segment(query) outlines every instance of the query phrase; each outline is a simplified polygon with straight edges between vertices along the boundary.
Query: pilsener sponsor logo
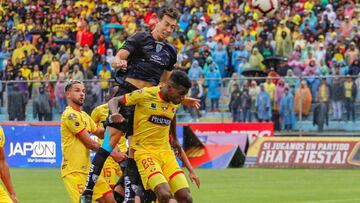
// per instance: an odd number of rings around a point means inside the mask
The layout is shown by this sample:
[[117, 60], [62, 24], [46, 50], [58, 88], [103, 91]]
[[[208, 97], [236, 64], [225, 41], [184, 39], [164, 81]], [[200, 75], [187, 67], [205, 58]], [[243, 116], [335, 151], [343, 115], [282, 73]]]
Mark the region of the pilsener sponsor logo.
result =
[[169, 126], [171, 123], [171, 119], [167, 117], [163, 116], [156, 115], [152, 115], [151, 117], [150, 115], [149, 121], [155, 124], [163, 126]]

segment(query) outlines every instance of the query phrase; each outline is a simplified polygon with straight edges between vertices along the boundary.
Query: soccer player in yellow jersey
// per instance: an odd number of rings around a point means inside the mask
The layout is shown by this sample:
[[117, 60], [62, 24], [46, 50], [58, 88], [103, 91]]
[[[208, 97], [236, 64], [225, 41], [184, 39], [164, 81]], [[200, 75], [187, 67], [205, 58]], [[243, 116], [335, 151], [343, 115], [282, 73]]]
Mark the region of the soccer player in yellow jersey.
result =
[[[112, 158], [107, 158], [105, 162], [102, 170], [100, 174], [100, 176], [104, 177], [106, 181], [114, 191], [114, 196], [118, 203], [123, 201], [124, 191], [120, 188], [118, 186], [115, 192], [115, 186], [118, 180], [118, 178], [122, 176], [122, 170], [120, 167], [119, 163], [115, 162]], [[104, 123], [109, 114], [109, 110], [108, 103], [106, 103], [96, 107], [91, 113], [91, 117], [98, 126], [104, 127]], [[123, 135], [120, 140], [118, 144], [118, 147], [122, 153], [127, 151], [126, 139]], [[118, 90], [118, 86], [113, 86], [115, 87], [111, 88], [110, 94], [105, 95], [105, 100], [107, 101], [113, 97], [116, 93]], [[98, 139], [99, 144], [103, 144], [103, 139]]]
[[[68, 105], [63, 113], [61, 119], [62, 154], [63, 154], [61, 169], [61, 175], [68, 193], [72, 202], [78, 202], [87, 180], [87, 173], [90, 167], [90, 149], [94, 151], [98, 151], [100, 147], [100, 144], [91, 139], [89, 135], [90, 132], [101, 138], [104, 136], [104, 129], [97, 126], [96, 125], [89, 115], [82, 111], [80, 111], [85, 99], [85, 88], [81, 81], [71, 81], [65, 85], [65, 94]], [[93, 199], [102, 202], [112, 203], [115, 201], [110, 187], [102, 177], [91, 177], [98, 180], [96, 186], [95, 184]], [[112, 151], [111, 156], [118, 161], [124, 158], [117, 149]]]
[[0, 186], [0, 202], [5, 203], [17, 203], [19, 202], [16, 197], [14, 189], [12, 185], [12, 183], [10, 175], [9, 168], [6, 161], [6, 156], [4, 151], [5, 137], [3, 129], [0, 126], [0, 171], [1, 179], [7, 190], [9, 194], [9, 196], [6, 192], [3, 188], [3, 187]]
[[185, 72], [179, 71], [173, 71], [165, 86], [161, 87], [160, 86], [144, 88], [118, 97], [115, 97], [109, 101], [112, 122], [117, 123], [124, 122], [124, 117], [118, 113], [118, 109], [119, 103], [125, 105], [135, 105], [134, 124], [134, 131], [130, 148], [135, 151], [134, 158], [140, 174], [143, 185], [145, 190], [150, 189], [155, 192], [157, 199], [160, 203], [167, 203], [174, 197], [179, 202], [193, 202], [190, 193], [187, 181], [183, 172], [176, 160], [175, 155], [171, 148], [169, 141], [169, 134], [170, 126], [173, 120], [176, 111], [191, 86], [191, 83]]

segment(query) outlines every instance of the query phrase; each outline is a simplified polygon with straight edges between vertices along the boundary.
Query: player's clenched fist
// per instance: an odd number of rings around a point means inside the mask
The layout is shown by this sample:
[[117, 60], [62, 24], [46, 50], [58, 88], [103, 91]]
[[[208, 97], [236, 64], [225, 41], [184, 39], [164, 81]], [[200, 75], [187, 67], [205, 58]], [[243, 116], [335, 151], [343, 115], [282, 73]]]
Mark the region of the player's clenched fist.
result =
[[126, 68], [127, 66], [127, 60], [120, 59], [119, 57], [115, 57], [111, 63], [111, 66], [114, 68]]

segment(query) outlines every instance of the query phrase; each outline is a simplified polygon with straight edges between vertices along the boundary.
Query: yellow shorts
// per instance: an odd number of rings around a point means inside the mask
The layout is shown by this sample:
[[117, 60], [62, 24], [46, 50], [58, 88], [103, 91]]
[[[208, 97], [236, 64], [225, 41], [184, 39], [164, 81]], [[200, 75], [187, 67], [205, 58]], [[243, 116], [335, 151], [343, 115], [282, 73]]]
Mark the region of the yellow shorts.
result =
[[4, 189], [1, 185], [0, 187], [0, 202], [3, 203], [13, 203], [13, 202], [6, 191]]
[[122, 171], [118, 163], [116, 163], [110, 156], [105, 162], [102, 170], [100, 176], [104, 178], [109, 185], [113, 188], [115, 184], [116, 184], [118, 180], [122, 175]]
[[150, 189], [154, 191], [155, 187], [162, 183], [169, 183], [171, 190], [172, 194], [175, 194], [178, 190], [189, 187], [185, 176], [183, 171], [179, 166], [173, 151], [152, 152], [146, 151], [140, 150], [142, 151], [137, 150], [134, 154], [134, 158], [136, 162], [142, 181], [145, 190]]
[[[87, 176], [87, 174], [82, 173], [78, 172], [74, 172], [67, 175], [63, 177], [63, 182], [64, 180], [65, 187], [69, 195], [72, 202], [74, 203], [78, 203], [80, 199], [80, 197], [85, 187]], [[112, 193], [112, 191], [110, 187], [102, 177], [99, 177], [96, 183], [93, 191], [93, 195], [92, 197], [94, 201], [110, 193]]]

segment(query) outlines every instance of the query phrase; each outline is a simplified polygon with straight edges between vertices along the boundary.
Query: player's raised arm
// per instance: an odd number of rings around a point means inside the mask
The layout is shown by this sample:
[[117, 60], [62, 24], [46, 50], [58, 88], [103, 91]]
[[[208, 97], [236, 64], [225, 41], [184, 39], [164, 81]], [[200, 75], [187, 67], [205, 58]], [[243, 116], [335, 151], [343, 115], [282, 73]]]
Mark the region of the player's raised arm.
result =
[[[2, 144], [0, 147], [0, 170], [1, 178], [9, 194], [11, 199], [14, 203], [18, 203], [19, 201], [17, 200], [15, 192], [12, 183], [9, 168], [5, 157], [6, 157], [3, 146]], [[4, 137], [0, 142], [3, 143], [4, 141]], [[1, 130], [2, 132], [2, 129]]]

